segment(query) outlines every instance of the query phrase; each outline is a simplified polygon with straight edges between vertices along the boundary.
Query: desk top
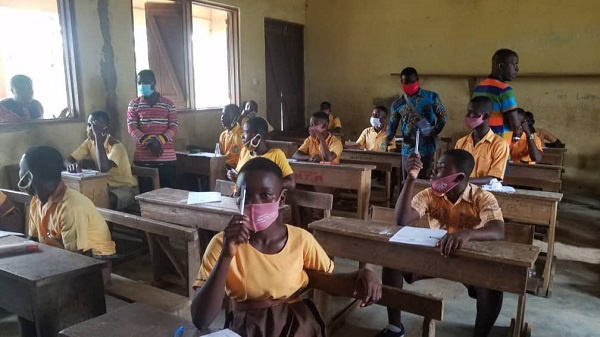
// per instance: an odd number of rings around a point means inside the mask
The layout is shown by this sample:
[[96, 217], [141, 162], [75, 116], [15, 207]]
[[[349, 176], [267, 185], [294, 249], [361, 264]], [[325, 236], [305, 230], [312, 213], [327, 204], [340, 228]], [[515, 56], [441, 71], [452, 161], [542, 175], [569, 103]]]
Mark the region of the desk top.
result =
[[[33, 286], [41, 282], [47, 283], [60, 281], [74, 276], [86, 273], [96, 268], [101, 269], [103, 262], [83, 255], [50, 246], [43, 244], [39, 244], [40, 251], [36, 252], [23, 254], [0, 257], [0, 278], [7, 279], [13, 279], [23, 283], [27, 283]], [[17, 243], [27, 241], [26, 239], [12, 236], [0, 238], [0, 245]]]
[[200, 157], [214, 159], [223, 159], [227, 157], [226, 155], [216, 155], [215, 153], [207, 152], [176, 152], [176, 155], [182, 156], [193, 157]]
[[136, 196], [136, 199], [141, 202], [158, 203], [165, 205], [179, 207], [189, 209], [215, 213], [228, 214], [232, 215], [240, 212], [236, 203], [236, 198], [223, 196], [221, 202], [215, 202], [199, 204], [188, 205], [187, 200], [189, 191], [167, 188], [161, 188], [161, 189], [150, 191]]
[[534, 164], [515, 162], [509, 162], [509, 167], [511, 166], [529, 168], [533, 170], [547, 170], [562, 171], [563, 167], [559, 165], [554, 165], [544, 164], [538, 163]]
[[373, 151], [358, 149], [350, 149], [344, 148], [342, 152], [342, 156], [345, 153], [350, 153], [374, 155], [383, 156], [399, 157], [401, 160], [402, 156], [401, 153], [397, 152], [391, 152]]
[[288, 160], [291, 167], [295, 167], [304, 168], [312, 168], [310, 169], [316, 168], [326, 170], [339, 170], [354, 171], [358, 171], [375, 170], [377, 166], [373, 165], [369, 165], [347, 164], [323, 164], [304, 161]]

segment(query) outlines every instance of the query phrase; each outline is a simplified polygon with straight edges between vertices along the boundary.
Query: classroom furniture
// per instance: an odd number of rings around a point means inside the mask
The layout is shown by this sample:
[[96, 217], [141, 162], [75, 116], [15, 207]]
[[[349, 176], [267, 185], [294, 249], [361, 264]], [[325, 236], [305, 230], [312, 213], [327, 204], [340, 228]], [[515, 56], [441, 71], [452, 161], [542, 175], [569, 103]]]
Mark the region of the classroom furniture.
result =
[[544, 164], [560, 166], [564, 166], [565, 153], [567, 152], [567, 148], [552, 148], [544, 147], [543, 150], [541, 164]]
[[305, 127], [305, 129], [293, 131], [274, 131], [271, 137], [272, 140], [292, 142], [301, 145], [309, 135], [308, 131]]
[[324, 217], [327, 218], [331, 216], [331, 211], [333, 207], [333, 195], [325, 193], [314, 192], [294, 189], [287, 192], [286, 203], [290, 205], [315, 209], [322, 210], [324, 211]]
[[297, 184], [357, 190], [358, 198], [357, 214], [359, 219], [367, 219], [371, 188], [371, 171], [377, 167], [372, 165], [334, 164], [323, 164], [290, 160], [290, 165], [294, 173], [294, 178]]
[[562, 181], [562, 177], [563, 167], [554, 165], [521, 163], [509, 162], [503, 181], [508, 185], [520, 186], [539, 189], [550, 192], [560, 192]]
[[157, 168], [144, 167], [140, 166], [133, 165], [132, 164], [131, 169], [133, 175], [139, 178], [146, 178], [151, 179], [152, 183], [152, 188], [153, 190], [161, 188], [160, 187], [160, 183], [159, 172]]
[[98, 207], [108, 208], [110, 205], [108, 190], [108, 179], [110, 175], [107, 173], [103, 173], [98, 171], [92, 175], [75, 173], [74, 175], [63, 170], [62, 175], [62, 180], [68, 187], [77, 191], [84, 195], [88, 198]]
[[199, 331], [188, 321], [182, 318], [156, 309], [144, 304], [139, 303], [131, 304], [95, 318], [70, 327], [61, 331], [58, 336], [61, 337], [104, 337], [108, 336], [113, 337], [171, 337], [180, 326], [184, 326], [184, 333], [182, 337], [193, 337], [202, 336], [211, 332], [210, 330]]
[[9, 201], [10, 200], [21, 213], [22, 227], [22, 234], [28, 234], [29, 230], [29, 208], [32, 197], [27, 193], [15, 191], [7, 189], [0, 189], [0, 192], [4, 193]]
[[266, 140], [266, 142], [269, 148], [277, 148], [282, 150], [287, 158], [292, 158], [293, 155], [299, 147], [299, 144], [295, 142], [286, 141], [270, 140]]
[[233, 195], [235, 191], [235, 186], [236, 184], [234, 182], [225, 180], [217, 179], [215, 185], [215, 191], [220, 192], [222, 196], [226, 196], [229, 197], [233, 196]]
[[[39, 252], [0, 257], [0, 307], [27, 320], [31, 321], [35, 327], [38, 337], [54, 337], [62, 329], [105, 313], [106, 309], [102, 273], [103, 262], [72, 252], [42, 244], [39, 244]], [[17, 243], [27, 241], [22, 238], [10, 236], [0, 239], [0, 245]]]
[[177, 160], [177, 166], [176, 168], [177, 174], [188, 174], [197, 176], [200, 175], [208, 177], [210, 191], [215, 191], [215, 183], [216, 179], [226, 180], [226, 161], [227, 157], [223, 155], [215, 155], [214, 153], [202, 152], [196, 153], [176, 152]]
[[399, 230], [399, 226], [356, 219], [332, 217], [328, 219], [320, 220], [309, 225], [315, 237], [328, 254], [332, 256], [341, 257], [432, 277], [442, 278], [475, 286], [513, 293], [519, 296], [517, 311], [512, 326], [511, 336], [529, 336], [531, 327], [524, 321], [528, 272], [539, 255], [540, 247], [501, 241], [472, 241], [467, 243], [449, 258], [441, 256], [439, 248], [418, 246], [389, 242], [389, 238]]

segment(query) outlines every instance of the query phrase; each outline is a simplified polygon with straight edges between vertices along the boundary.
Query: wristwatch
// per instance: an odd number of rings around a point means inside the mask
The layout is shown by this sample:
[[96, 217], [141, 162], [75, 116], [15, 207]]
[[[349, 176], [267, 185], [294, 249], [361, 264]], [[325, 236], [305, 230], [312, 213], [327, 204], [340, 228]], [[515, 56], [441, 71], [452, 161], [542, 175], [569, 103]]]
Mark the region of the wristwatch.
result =
[[530, 134], [528, 137], [529, 140], [534, 140], [534, 134]]

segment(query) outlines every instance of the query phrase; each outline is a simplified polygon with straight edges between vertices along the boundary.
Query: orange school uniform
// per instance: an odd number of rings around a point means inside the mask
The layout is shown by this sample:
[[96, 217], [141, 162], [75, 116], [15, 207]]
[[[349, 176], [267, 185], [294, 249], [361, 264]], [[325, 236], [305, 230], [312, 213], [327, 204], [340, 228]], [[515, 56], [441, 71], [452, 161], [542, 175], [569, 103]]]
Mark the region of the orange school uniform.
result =
[[[313, 156], [318, 154], [323, 157], [319, 140], [317, 137], [308, 136], [303, 143], [299, 148], [298, 151], [302, 152], [309, 155], [309, 156]], [[325, 140], [327, 146], [330, 152], [336, 153], [336, 158], [331, 163], [339, 163], [340, 158], [343, 148], [342, 142], [334, 135], [330, 134]]]
[[486, 135], [476, 144], [474, 144], [472, 133], [458, 140], [454, 149], [461, 149], [467, 151], [473, 155], [475, 161], [475, 165], [470, 177], [473, 178], [491, 176], [501, 179], [503, 179], [509, 156], [510, 151], [508, 143], [504, 139], [497, 135], [490, 129]]
[[219, 138], [219, 145], [221, 153], [222, 154], [227, 156], [226, 163], [228, 165], [235, 168], [237, 165], [242, 147], [242, 136], [243, 132], [241, 127], [237, 125], [230, 130], [224, 130], [221, 134]]
[[[522, 133], [519, 140], [513, 141], [510, 146], [511, 160], [515, 162], [533, 162], [529, 156], [528, 147], [528, 140], [526, 134]], [[536, 147], [539, 151], [543, 153], [542, 144], [541, 139], [537, 135], [533, 134], [534, 138], [534, 142]]]

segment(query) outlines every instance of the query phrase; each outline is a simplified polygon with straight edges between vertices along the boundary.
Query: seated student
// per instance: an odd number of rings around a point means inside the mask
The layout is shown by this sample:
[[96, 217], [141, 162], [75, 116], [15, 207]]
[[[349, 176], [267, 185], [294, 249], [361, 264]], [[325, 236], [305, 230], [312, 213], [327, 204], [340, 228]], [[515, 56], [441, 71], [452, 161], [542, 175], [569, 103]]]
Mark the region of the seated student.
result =
[[525, 117], [525, 111], [518, 107], [517, 112], [516, 122], [518, 126], [513, 131], [512, 141], [510, 145], [510, 149], [511, 161], [516, 162], [537, 162], [541, 161], [542, 155], [542, 144], [540, 139], [529, 127], [529, 125]]
[[315, 112], [310, 119], [309, 136], [293, 155], [293, 159], [304, 161], [309, 161], [318, 163], [322, 161], [334, 163], [339, 163], [340, 158], [343, 146], [340, 140], [328, 131], [329, 116], [322, 112]]
[[[194, 325], [200, 329], [206, 329], [220, 312], [224, 295], [229, 297], [232, 310], [227, 314], [225, 326], [243, 336], [263, 337], [324, 336], [322, 321], [312, 301], [299, 299], [299, 291], [308, 285], [308, 278], [305, 270], [314, 270], [332, 273], [334, 266], [333, 262], [311, 234], [302, 229], [284, 224], [279, 214], [279, 208], [285, 201], [286, 192], [282, 185], [282, 173], [279, 167], [271, 161], [259, 157], [250, 160], [242, 167], [237, 180], [238, 187], [246, 184], [244, 215], [234, 215], [224, 230], [213, 237], [205, 251], [197, 278], [193, 286], [197, 290], [191, 305], [191, 315]], [[381, 285], [372, 271], [362, 269], [345, 276], [357, 280], [357, 293], [363, 305], [370, 305], [381, 298]]]
[[554, 148], [564, 148], [565, 144], [563, 143], [555, 136], [546, 129], [542, 128], [534, 128], [535, 121], [534, 116], [532, 112], [527, 111], [525, 114], [525, 118], [528, 124], [530, 130], [538, 136], [544, 146]]
[[295, 185], [294, 174], [285, 155], [281, 149], [275, 148], [271, 149], [264, 140], [267, 133], [267, 124], [266, 120], [260, 117], [255, 117], [248, 120], [243, 127], [243, 132], [242, 141], [244, 145], [241, 150], [239, 161], [235, 170], [228, 170], [227, 175], [230, 180], [236, 181], [238, 174], [246, 163], [251, 159], [259, 156], [268, 159], [277, 164], [283, 174], [283, 187], [287, 189], [294, 189]]
[[4, 193], [0, 192], [0, 230], [4, 231], [23, 233], [23, 226], [21, 214], [15, 206], [7, 197]]
[[[242, 111], [239, 120], [239, 125], [242, 127], [248, 119], [250, 119], [256, 117], [258, 112], [258, 106], [257, 102], [253, 100], [245, 101], [242, 105]], [[274, 130], [274, 129], [268, 121], [267, 120], [268, 130], [268, 134], [271, 134]]]
[[38, 119], [43, 117], [44, 111], [42, 104], [37, 100], [33, 99], [33, 85], [30, 77], [23, 75], [14, 75], [10, 81], [11, 91], [14, 95], [13, 98], [5, 98], [0, 101], [0, 123], [8, 123], [28, 121], [34, 119]]
[[320, 104], [320, 111], [328, 115], [328, 129], [332, 132], [336, 133], [340, 133], [342, 132], [342, 128], [341, 121], [339, 117], [334, 117], [331, 113], [331, 105], [329, 102], [325, 101]]
[[233, 104], [229, 104], [224, 107], [221, 114], [221, 123], [224, 129], [219, 138], [219, 146], [221, 154], [226, 155], [227, 157], [226, 164], [228, 168], [235, 168], [237, 165], [242, 147], [242, 129], [238, 123], [240, 116], [239, 106]]
[[[420, 192], [413, 198], [412, 193], [415, 180], [423, 166], [419, 154], [412, 154], [407, 161], [407, 178], [395, 207], [395, 219], [398, 226], [409, 226], [427, 214], [431, 228], [448, 230], [448, 234], [440, 241], [439, 245], [442, 255], [447, 256], [470, 241], [502, 240], [504, 235], [504, 225], [502, 213], [499, 204], [492, 194], [469, 182], [468, 178], [475, 165], [474, 159], [466, 150], [449, 150], [440, 157], [432, 175], [431, 187]], [[477, 312], [473, 337], [487, 337], [501, 310], [503, 298], [503, 292], [466, 285], [469, 295], [477, 300]], [[403, 288], [403, 279], [410, 283], [428, 277], [403, 272], [383, 267], [382, 278], [383, 284]], [[379, 337], [395, 337], [404, 336], [404, 329], [399, 311], [388, 308], [389, 326], [378, 334]]]
[[457, 141], [455, 148], [465, 150], [472, 154], [475, 159], [475, 166], [470, 176], [469, 182], [480, 185], [484, 185], [490, 182], [494, 178], [499, 180], [503, 179], [509, 157], [510, 149], [506, 141], [492, 131], [489, 125], [489, 118], [493, 109], [493, 101], [489, 98], [485, 96], [477, 96], [470, 100], [467, 109], [467, 114], [465, 118], [465, 125], [468, 129], [472, 129], [471, 133]]
[[105, 172], [110, 174], [108, 180], [110, 209], [123, 210], [129, 207], [135, 203], [135, 195], [138, 194], [137, 184], [137, 180], [132, 174], [130, 161], [126, 150], [122, 143], [113, 137], [108, 133], [109, 123], [109, 117], [107, 113], [103, 111], [94, 111], [89, 116], [87, 126], [87, 139], [66, 159], [65, 164], [68, 171], [73, 173], [81, 171], [79, 162], [86, 158], [91, 158], [94, 162], [97, 169], [101, 172]]
[[91, 200], [80, 193], [67, 187], [61, 179], [61, 172], [63, 168], [63, 159], [59, 152], [50, 146], [35, 146], [28, 149], [20, 161], [19, 182], [19, 189], [33, 196], [30, 206], [29, 215], [29, 236], [36, 239], [42, 243], [75, 252], [83, 253], [100, 258], [115, 254], [115, 244], [112, 240], [108, 225]]
[[387, 145], [386, 142], [386, 134], [388, 119], [388, 109], [383, 106], [376, 106], [372, 112], [370, 120], [371, 125], [372, 126], [363, 130], [356, 143], [358, 148], [371, 151], [386, 152], [389, 150], [396, 148], [395, 144]]

